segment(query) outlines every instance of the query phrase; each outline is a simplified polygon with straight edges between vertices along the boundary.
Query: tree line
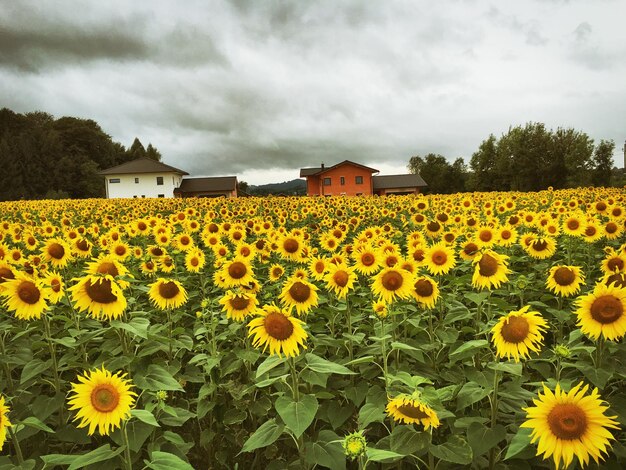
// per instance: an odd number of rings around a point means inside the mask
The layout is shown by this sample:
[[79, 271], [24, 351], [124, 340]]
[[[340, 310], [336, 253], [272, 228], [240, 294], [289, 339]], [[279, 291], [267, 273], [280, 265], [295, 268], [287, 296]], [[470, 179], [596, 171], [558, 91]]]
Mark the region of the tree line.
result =
[[427, 193], [452, 193], [466, 191], [535, 191], [552, 187], [556, 189], [576, 187], [624, 185], [624, 173], [613, 166], [613, 155], [616, 144], [611, 140], [601, 140], [597, 145], [586, 133], [572, 129], [559, 128], [555, 131], [547, 129], [543, 123], [528, 123], [523, 126], [512, 127], [498, 139], [492, 134], [484, 140], [473, 154], [468, 166], [461, 157], [451, 163], [442, 155], [430, 153], [423, 157], [412, 156], [407, 169], [412, 173], [419, 173], [428, 184]]
[[49, 198], [84, 198], [104, 196], [104, 186], [103, 177], [97, 174], [100, 171], [140, 157], [148, 157], [160, 161], [161, 155], [157, 149], [150, 144], [145, 148], [137, 137], [128, 149], [116, 142], [93, 120], [70, 117], [63, 117], [56, 119], [46, 112], [16, 113], [4, 107], [0, 112], [0, 169], [0, 200], [36, 199]]

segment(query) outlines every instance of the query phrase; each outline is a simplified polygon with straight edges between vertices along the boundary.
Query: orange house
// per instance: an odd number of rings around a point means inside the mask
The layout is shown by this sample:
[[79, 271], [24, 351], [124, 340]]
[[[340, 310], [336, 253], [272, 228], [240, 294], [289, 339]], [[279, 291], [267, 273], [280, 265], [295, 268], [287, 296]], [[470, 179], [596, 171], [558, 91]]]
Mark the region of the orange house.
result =
[[373, 174], [379, 172], [378, 170], [346, 160], [333, 166], [325, 167], [323, 163], [319, 168], [304, 168], [300, 170], [300, 177], [306, 177], [307, 183], [307, 195], [311, 196], [318, 195], [322, 196], [339, 195], [353, 196], [358, 195], [372, 195], [374, 186], [373, 181]]

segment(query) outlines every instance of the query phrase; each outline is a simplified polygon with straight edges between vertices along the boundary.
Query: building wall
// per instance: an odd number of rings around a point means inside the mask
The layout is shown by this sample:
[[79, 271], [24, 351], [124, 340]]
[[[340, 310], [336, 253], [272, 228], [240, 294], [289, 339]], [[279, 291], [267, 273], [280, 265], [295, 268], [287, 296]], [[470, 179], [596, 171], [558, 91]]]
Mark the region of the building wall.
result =
[[[161, 195], [166, 198], [170, 198], [174, 197], [174, 189], [178, 187], [182, 180], [182, 175], [173, 172], [169, 173], [126, 174], [116, 175], [106, 175], [106, 190], [107, 198], [143, 198], [156, 198]], [[157, 185], [157, 177], [163, 177], [163, 185]], [[119, 183], [110, 183], [114, 179], [119, 179]], [[138, 183], [135, 183], [135, 178], [138, 178]]]
[[307, 195], [312, 196], [319, 195], [321, 194], [320, 181], [319, 177], [315, 176], [309, 176], [306, 178], [307, 186]]
[[[316, 194], [325, 195], [345, 195], [349, 196], [360, 195], [372, 195], [372, 172], [349, 164], [345, 164], [323, 173], [317, 177], [320, 190], [316, 193], [311, 192], [309, 186], [309, 180], [312, 177], [307, 177], [307, 194], [312, 195]], [[356, 176], [361, 176], [363, 180], [363, 184], [356, 184]], [[332, 184], [328, 185], [322, 184], [325, 178], [330, 178]], [[341, 184], [341, 177], [344, 177], [344, 185]]]
[[228, 198], [234, 198], [238, 197], [236, 189], [229, 191], [207, 191], [187, 192], [183, 194], [179, 193], [176, 193], [175, 197], [218, 197], [222, 196]]
[[394, 194], [420, 194], [420, 187], [411, 187], [409, 188], [389, 188], [385, 189], [375, 190], [375, 194], [383, 196], [383, 195]]

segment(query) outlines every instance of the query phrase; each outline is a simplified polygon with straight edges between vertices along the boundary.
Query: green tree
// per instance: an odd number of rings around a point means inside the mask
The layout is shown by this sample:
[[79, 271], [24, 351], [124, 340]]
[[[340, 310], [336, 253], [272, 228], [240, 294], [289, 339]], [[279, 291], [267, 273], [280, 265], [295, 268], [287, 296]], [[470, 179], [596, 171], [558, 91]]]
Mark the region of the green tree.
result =
[[612, 178], [613, 159], [613, 155], [615, 148], [615, 144], [613, 140], [601, 140], [595, 149], [592, 161], [592, 171], [591, 175], [592, 183], [597, 186], [610, 186]]
[[145, 156], [152, 159], [157, 161], [161, 161], [162, 156], [160, 152], [154, 147], [153, 147], [151, 143], [149, 143], [146, 149]]
[[448, 194], [465, 190], [465, 182], [467, 175], [467, 170], [463, 159], [459, 158], [451, 165], [444, 156], [437, 154], [429, 153], [423, 158], [419, 156], [413, 156], [409, 161], [407, 168], [411, 173], [418, 174], [423, 178], [428, 185], [425, 192], [436, 194]]
[[128, 150], [129, 159], [132, 160], [146, 157], [146, 150], [140, 140], [136, 137], [133, 142], [131, 146]]
[[480, 144], [478, 151], [473, 154], [470, 160], [470, 167], [472, 171], [470, 184], [473, 189], [479, 191], [491, 191], [496, 189], [494, 178], [496, 170], [497, 148], [497, 139], [492, 133], [488, 138]]

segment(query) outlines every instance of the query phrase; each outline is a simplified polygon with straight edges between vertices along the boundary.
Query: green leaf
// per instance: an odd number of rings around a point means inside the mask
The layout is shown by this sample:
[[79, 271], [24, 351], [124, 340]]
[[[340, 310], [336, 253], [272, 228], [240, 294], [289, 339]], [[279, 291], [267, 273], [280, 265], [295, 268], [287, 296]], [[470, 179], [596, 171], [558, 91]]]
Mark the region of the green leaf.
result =
[[396, 461], [404, 457], [403, 455], [398, 453], [387, 450], [371, 448], [368, 448], [366, 452], [367, 452], [367, 456], [369, 461], [378, 462], [391, 462]]
[[474, 382], [468, 382], [463, 385], [457, 396], [457, 410], [461, 410], [483, 399], [489, 394], [489, 390], [483, 388]]
[[485, 348], [489, 345], [488, 341], [482, 339], [480, 340], [471, 340], [463, 343], [454, 351], [449, 354], [449, 358], [453, 361], [458, 360], [475, 355], [478, 350]]
[[144, 460], [144, 462], [148, 468], [155, 470], [194, 470], [191, 465], [175, 455], [167, 452], [157, 451], [153, 451], [151, 455], [151, 459], [149, 462]]
[[256, 376], [257, 379], [277, 366], [286, 362], [286, 358], [278, 356], [269, 356], [261, 363], [257, 369]]
[[471, 424], [467, 430], [467, 440], [472, 449], [474, 457], [484, 454], [506, 438], [506, 429], [500, 423], [493, 428], [488, 428], [484, 425], [477, 422]]
[[419, 351], [419, 349], [402, 342], [395, 341], [391, 343], [391, 349], [394, 350], [415, 351]]
[[307, 353], [306, 358], [308, 366], [313, 371], [321, 373], [332, 373], [344, 375], [354, 375], [357, 374], [344, 366], [327, 360], [320, 357], [316, 355], [311, 353]]
[[154, 391], [162, 390], [167, 391], [172, 390], [183, 391], [183, 389], [177, 380], [165, 369], [161, 366], [154, 364], [150, 364], [147, 369], [148, 370], [137, 372], [133, 379], [138, 388], [145, 390]]
[[42, 422], [42, 421], [35, 417], [28, 417], [20, 422], [20, 424], [33, 428], [44, 431], [50, 433], [54, 433], [55, 431]]
[[38, 359], [33, 359], [24, 366], [21, 374], [20, 383], [23, 384], [29, 380], [45, 371], [50, 369], [52, 365], [52, 361], [50, 360], [45, 361], [45, 362]]
[[44, 464], [44, 468], [49, 466], [53, 467], [55, 466], [64, 465], [63, 466], [72, 464], [76, 459], [80, 457], [79, 455], [57, 454], [50, 454], [41, 456], [40, 457]]
[[277, 440], [284, 430], [284, 426], [281, 424], [277, 424], [275, 419], [271, 419], [263, 424], [247, 439], [242, 448], [241, 452], [250, 452], [256, 449], [265, 447], [272, 444]]
[[390, 437], [391, 450], [404, 456], [413, 454], [420, 455], [426, 451], [430, 443], [430, 434], [426, 432], [417, 432], [412, 426], [404, 425], [398, 425], [393, 431]]
[[464, 294], [464, 297], [471, 301], [477, 305], [481, 304], [483, 302], [489, 297], [490, 293], [488, 292], [469, 292]]
[[134, 409], [130, 412], [132, 417], [135, 417], [141, 421], [152, 426], [160, 427], [154, 415], [150, 411], [138, 409]]
[[150, 321], [146, 318], [136, 317], [138, 318], [133, 318], [128, 322], [124, 322], [117, 320], [113, 320], [110, 322], [111, 326], [117, 329], [123, 329], [131, 333], [144, 339], [148, 339], [148, 329], [150, 325]]
[[385, 417], [384, 408], [372, 403], [366, 403], [360, 410], [358, 420], [359, 424], [359, 428], [364, 428], [368, 425], [373, 422], [382, 422]]
[[527, 448], [530, 444], [530, 437], [532, 430], [528, 428], [519, 428], [518, 432], [512, 439], [508, 446], [507, 452], [504, 458], [504, 460], [513, 458], [519, 454]]
[[276, 410], [289, 429], [290, 429], [298, 439], [311, 424], [317, 412], [319, 405], [317, 399], [312, 395], [301, 395], [299, 401], [296, 401], [290, 396], [283, 395], [276, 400], [275, 406]]
[[521, 363], [499, 362], [495, 363], [489, 363], [488, 368], [495, 371], [504, 372], [516, 376], [521, 376], [522, 374], [523, 368]]
[[446, 443], [436, 446], [431, 446], [430, 450], [433, 456], [445, 461], [461, 465], [467, 465], [471, 463], [473, 459], [472, 449], [465, 440], [458, 436], [452, 435]]
[[85, 467], [92, 464], [109, 460], [115, 457], [124, 451], [124, 447], [120, 447], [114, 451], [110, 449], [110, 444], [106, 444], [88, 453], [76, 457], [68, 468], [68, 470], [73, 470]]

